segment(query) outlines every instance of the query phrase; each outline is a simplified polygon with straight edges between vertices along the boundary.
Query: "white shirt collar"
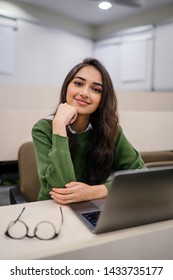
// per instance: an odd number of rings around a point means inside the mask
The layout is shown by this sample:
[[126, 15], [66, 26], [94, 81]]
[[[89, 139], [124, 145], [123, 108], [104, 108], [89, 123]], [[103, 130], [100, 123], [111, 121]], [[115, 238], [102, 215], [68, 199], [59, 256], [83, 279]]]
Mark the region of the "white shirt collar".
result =
[[[69, 124], [67, 127], [69, 131], [73, 134], [77, 134], [79, 132], [74, 131]], [[86, 127], [85, 131], [80, 132], [83, 133], [91, 129], [92, 129], [92, 127], [91, 123], [89, 123], [87, 129]]]
[[[77, 134], [79, 132], [74, 131], [69, 124], [67, 127], [69, 131], [73, 134]], [[92, 129], [92, 127], [91, 123], [89, 123], [87, 129], [86, 127], [85, 131], [80, 132], [83, 133], [87, 131]], [[53, 120], [54, 116], [55, 115], [50, 115], [45, 118], [48, 120]]]

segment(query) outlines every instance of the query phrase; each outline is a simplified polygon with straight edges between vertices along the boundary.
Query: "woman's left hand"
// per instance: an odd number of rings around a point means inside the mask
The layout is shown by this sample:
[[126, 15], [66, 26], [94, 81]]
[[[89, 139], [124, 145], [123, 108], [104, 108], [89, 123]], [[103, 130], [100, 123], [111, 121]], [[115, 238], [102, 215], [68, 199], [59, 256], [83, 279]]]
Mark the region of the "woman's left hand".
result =
[[66, 183], [65, 188], [52, 188], [51, 192], [50, 193], [51, 198], [52, 198], [57, 202], [65, 205], [71, 203], [77, 202], [90, 200], [104, 198], [107, 196], [108, 192], [108, 191], [105, 185], [96, 185], [92, 186], [81, 182], [71, 182], [67, 184]]

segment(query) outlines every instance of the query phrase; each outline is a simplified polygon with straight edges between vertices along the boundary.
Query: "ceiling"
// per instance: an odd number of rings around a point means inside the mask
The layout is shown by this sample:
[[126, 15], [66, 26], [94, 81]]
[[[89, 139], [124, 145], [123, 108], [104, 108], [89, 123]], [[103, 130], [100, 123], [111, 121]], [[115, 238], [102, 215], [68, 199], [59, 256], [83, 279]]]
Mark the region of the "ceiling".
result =
[[130, 7], [118, 4], [113, 3], [112, 8], [108, 10], [100, 10], [98, 7], [98, 3], [103, 1], [91, 0], [18, 0], [19, 2], [28, 3], [45, 9], [58, 14], [83, 23], [96, 26], [103, 24], [114, 22], [121, 19], [135, 15], [140, 12], [142, 12], [153, 9], [159, 8], [166, 5], [173, 3], [173, 0], [143, 0], [144, 5], [140, 7]]

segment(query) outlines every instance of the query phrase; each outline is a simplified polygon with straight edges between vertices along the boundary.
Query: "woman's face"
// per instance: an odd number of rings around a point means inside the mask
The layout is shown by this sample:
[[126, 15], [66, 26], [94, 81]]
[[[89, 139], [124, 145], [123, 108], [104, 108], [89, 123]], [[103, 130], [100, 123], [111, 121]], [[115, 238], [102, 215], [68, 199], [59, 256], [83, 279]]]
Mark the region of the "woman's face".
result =
[[93, 113], [97, 109], [100, 104], [102, 96], [103, 85], [102, 84], [102, 78], [100, 73], [95, 67], [91, 66], [86, 66], [84, 67], [78, 71], [72, 80], [69, 84], [67, 88], [66, 100], [68, 104], [74, 106], [78, 113], [79, 114], [85, 115], [89, 115]]

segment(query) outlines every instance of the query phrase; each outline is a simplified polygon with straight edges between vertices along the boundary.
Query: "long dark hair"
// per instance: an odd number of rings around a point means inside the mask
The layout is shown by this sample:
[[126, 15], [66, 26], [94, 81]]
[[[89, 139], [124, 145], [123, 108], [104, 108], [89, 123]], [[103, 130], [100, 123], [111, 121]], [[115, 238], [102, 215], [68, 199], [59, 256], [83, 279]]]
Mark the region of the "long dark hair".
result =
[[[82, 68], [88, 66], [92, 66], [96, 68], [100, 73], [102, 77], [103, 88], [102, 92], [102, 96], [100, 105], [94, 113], [90, 117], [90, 122], [92, 126], [92, 135], [90, 143], [88, 145], [86, 161], [86, 165], [85, 176], [83, 179], [83, 181], [89, 184], [100, 184], [105, 182], [111, 171], [112, 166], [114, 158], [114, 152], [113, 145], [115, 138], [117, 130], [118, 124], [117, 101], [116, 96], [111, 79], [109, 74], [105, 68], [97, 59], [91, 58], [86, 58], [80, 63], [75, 66], [67, 75], [62, 86], [60, 97], [60, 103], [66, 103], [66, 98], [67, 88], [69, 84], [73, 79], [77, 72]], [[70, 140], [70, 151], [73, 156], [73, 138], [69, 138]]]

